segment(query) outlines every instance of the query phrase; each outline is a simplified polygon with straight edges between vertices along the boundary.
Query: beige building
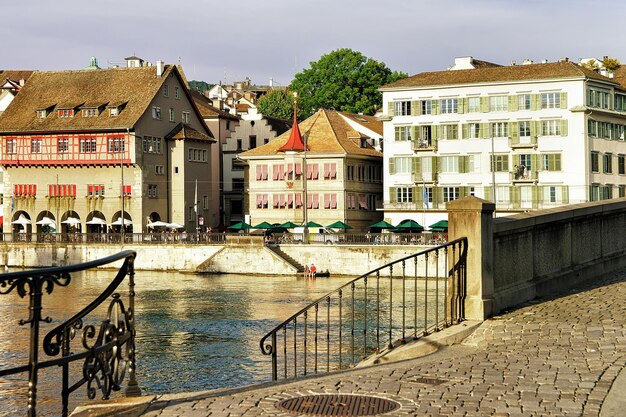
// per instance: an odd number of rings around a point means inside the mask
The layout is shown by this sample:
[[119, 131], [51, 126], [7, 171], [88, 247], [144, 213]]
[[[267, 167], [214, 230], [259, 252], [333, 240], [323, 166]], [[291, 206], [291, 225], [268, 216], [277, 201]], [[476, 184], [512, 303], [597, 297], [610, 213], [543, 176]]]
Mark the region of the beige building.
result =
[[0, 118], [0, 163], [4, 171], [4, 209], [6, 214], [3, 231], [42, 232], [47, 223], [55, 228], [97, 232], [112, 226], [112, 230], [120, 230], [121, 218], [125, 217], [126, 231], [141, 232], [146, 230], [146, 224], [158, 220], [178, 223], [194, 231], [201, 216], [206, 224], [217, 224], [217, 213], [210, 209], [210, 200], [219, 191], [211, 172], [212, 153], [217, 151], [213, 145], [215, 141], [192, 99], [179, 69], [159, 61], [155, 66], [131, 66], [127, 68], [35, 72]]
[[247, 205], [251, 223], [255, 224], [265, 221], [272, 223], [282, 223], [288, 221], [300, 224], [310, 220], [325, 226], [341, 220], [353, 227], [355, 231], [364, 231], [369, 225], [382, 219], [382, 212], [376, 210], [382, 206], [382, 153], [375, 148], [382, 137], [382, 123], [373, 117], [326, 110], [321, 110], [299, 124], [294, 121], [292, 129], [266, 144], [239, 154], [240, 158], [248, 163]]

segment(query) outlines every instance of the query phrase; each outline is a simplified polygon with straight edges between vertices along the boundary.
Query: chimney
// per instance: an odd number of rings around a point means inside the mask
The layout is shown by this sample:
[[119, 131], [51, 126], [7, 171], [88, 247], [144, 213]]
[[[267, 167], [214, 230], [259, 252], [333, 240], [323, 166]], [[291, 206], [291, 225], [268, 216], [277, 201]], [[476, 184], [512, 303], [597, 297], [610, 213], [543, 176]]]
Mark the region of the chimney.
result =
[[163, 75], [164, 69], [164, 61], [160, 60], [157, 60], [156, 65], [156, 73], [157, 77], [161, 77]]
[[270, 77], [269, 80], [269, 87], [273, 87], [273, 77]]
[[547, 64], [548, 63], [548, 59], [544, 59], [540, 62], [543, 64]]
[[511, 66], [515, 66], [516, 65], [516, 61], [514, 60], [511, 61]]
[[559, 62], [569, 62], [569, 58], [567, 57], [566, 57], [559, 59]]
[[212, 99], [212, 105], [220, 110], [223, 110], [223, 102], [219, 97]]
[[23, 87], [25, 84], [25, 79], [23, 78], [22, 77], [19, 81], [19, 85]]

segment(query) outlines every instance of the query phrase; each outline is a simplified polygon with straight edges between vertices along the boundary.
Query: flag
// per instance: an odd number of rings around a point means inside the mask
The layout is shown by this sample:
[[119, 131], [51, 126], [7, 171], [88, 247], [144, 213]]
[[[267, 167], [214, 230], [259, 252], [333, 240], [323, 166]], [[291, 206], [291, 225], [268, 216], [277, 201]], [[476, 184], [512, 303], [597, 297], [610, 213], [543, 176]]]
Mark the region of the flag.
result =
[[427, 209], [429, 209], [429, 203], [428, 194], [427, 190], [425, 186], [423, 186], [423, 198], [426, 210]]
[[14, 196], [12, 196], [11, 199], [11, 213], [13, 213], [14, 209], [14, 205], [15, 199], [14, 201]]
[[196, 214], [197, 216], [198, 212], [197, 195], [198, 191], [197, 182], [197, 178], [195, 181], [195, 186], [194, 203], [194, 211]]

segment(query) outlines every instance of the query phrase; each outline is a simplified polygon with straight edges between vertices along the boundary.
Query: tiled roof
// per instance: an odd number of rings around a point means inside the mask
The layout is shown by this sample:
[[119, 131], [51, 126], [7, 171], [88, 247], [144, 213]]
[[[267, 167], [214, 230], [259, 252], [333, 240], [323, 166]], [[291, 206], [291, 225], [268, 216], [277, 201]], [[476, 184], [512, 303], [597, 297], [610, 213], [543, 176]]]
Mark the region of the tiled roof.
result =
[[[10, 105], [0, 118], [0, 132], [37, 132], [62, 130], [71, 131], [108, 129], [113, 130], [133, 127], [139, 119], [146, 111], [150, 103], [175, 67], [167, 65], [162, 77], [157, 77], [155, 67], [119, 68], [92, 70], [34, 72]], [[117, 117], [110, 117], [106, 110], [96, 117], [83, 117], [79, 114], [71, 118], [60, 118], [54, 110], [44, 119], [37, 118], [35, 109], [49, 108], [51, 106], [61, 107], [98, 102], [109, 106], [127, 103]]]
[[200, 132], [188, 125], [179, 122], [175, 128], [166, 135], [165, 134], [165, 139], [172, 140], [193, 140], [206, 142], [210, 142], [212, 143], [216, 141], [215, 139], [205, 134]]
[[275, 131], [278, 136], [291, 129], [291, 126], [289, 121], [276, 118], [264, 115], [263, 117], [267, 122], [270, 127]]
[[[302, 135], [306, 135], [308, 150], [307, 155], [340, 154], [357, 155], [377, 157], [382, 157], [382, 154], [368, 144], [361, 148], [361, 134], [356, 135], [353, 129], [341, 116], [338, 112], [323, 109], [298, 124]], [[289, 130], [268, 143], [240, 154], [242, 158], [250, 156], [266, 156], [280, 155], [284, 153], [277, 150], [287, 142], [292, 129]]]
[[358, 124], [377, 133], [381, 136], [383, 135], [383, 123], [375, 117], [366, 115], [356, 114], [344, 112], [340, 112], [340, 114]]
[[7, 79], [18, 83], [21, 79], [26, 80], [31, 76], [34, 71], [30, 70], [0, 70], [0, 79], [3, 83]]
[[555, 62], [538, 64], [492, 67], [487, 66], [474, 69], [449, 71], [429, 72], [422, 73], [382, 86], [382, 90], [401, 88], [421, 87], [494, 82], [506, 82], [530, 80], [540, 80], [566, 78], [583, 77], [605, 81], [610, 83], [617, 84], [613, 79], [604, 76], [571, 62]]
[[240, 117], [219, 109], [213, 106], [211, 100], [202, 94], [198, 92], [193, 90], [189, 90], [192, 97], [201, 114], [205, 118], [217, 118], [215, 117], [225, 118], [233, 120], [239, 120]]

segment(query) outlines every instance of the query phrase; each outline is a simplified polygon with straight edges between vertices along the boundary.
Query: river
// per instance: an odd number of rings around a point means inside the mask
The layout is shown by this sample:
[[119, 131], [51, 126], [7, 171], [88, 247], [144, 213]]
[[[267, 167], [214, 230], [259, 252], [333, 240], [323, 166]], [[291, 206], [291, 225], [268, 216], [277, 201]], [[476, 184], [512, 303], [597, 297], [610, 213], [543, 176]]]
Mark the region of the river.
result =
[[[175, 393], [245, 385], [271, 380], [270, 358], [260, 354], [259, 339], [275, 326], [307, 304], [346, 282], [348, 278], [320, 278], [313, 280], [300, 277], [265, 277], [227, 274], [223, 275], [205, 275], [144, 271], [136, 273], [137, 378], [143, 394]], [[75, 275], [70, 286], [63, 288], [56, 287], [51, 295], [44, 296], [43, 316], [50, 316], [54, 322], [43, 326], [42, 336], [54, 326], [78, 311], [97, 296], [114, 276], [112, 271], [88, 271], [80, 275]], [[28, 326], [18, 326], [17, 321], [28, 318], [28, 299], [22, 299], [14, 292], [0, 297], [0, 369], [26, 363], [28, 355]], [[17, 378], [0, 378], [0, 416], [26, 416], [26, 376]], [[55, 370], [43, 370], [40, 383], [37, 415], [59, 415], [60, 399], [57, 392], [59, 373]], [[73, 394], [70, 409], [87, 401], [85, 387]]]

